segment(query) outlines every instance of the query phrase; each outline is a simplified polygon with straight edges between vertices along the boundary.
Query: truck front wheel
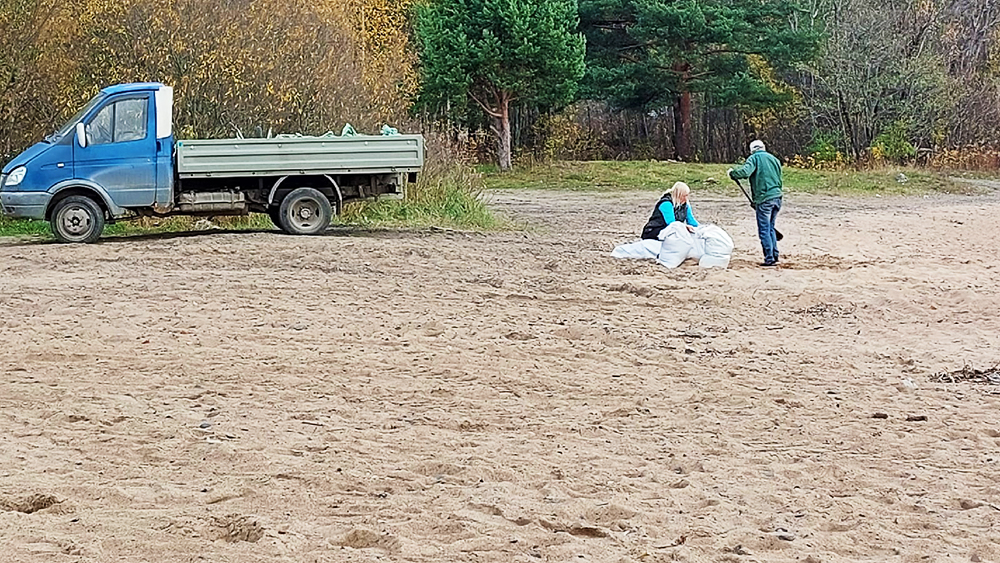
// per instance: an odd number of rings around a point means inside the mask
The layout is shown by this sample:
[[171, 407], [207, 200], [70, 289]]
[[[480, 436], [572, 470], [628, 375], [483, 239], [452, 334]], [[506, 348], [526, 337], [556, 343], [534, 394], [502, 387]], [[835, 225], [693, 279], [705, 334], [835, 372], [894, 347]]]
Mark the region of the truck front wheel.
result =
[[314, 235], [323, 233], [329, 226], [332, 219], [332, 208], [328, 199], [320, 192], [312, 188], [298, 188], [291, 192], [282, 200], [277, 217], [278, 227], [289, 234], [302, 235]]
[[94, 243], [102, 234], [105, 223], [105, 216], [101, 207], [90, 197], [79, 195], [73, 195], [58, 201], [53, 209], [50, 220], [51, 228], [55, 237], [59, 242], [68, 243]]

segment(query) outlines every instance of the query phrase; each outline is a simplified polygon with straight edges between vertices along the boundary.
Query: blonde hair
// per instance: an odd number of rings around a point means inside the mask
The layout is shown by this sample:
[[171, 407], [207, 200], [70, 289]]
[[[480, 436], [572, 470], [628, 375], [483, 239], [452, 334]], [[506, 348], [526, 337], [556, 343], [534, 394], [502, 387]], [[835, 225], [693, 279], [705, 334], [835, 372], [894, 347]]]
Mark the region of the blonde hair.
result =
[[671, 190], [671, 199], [675, 205], [678, 204], [678, 199], [682, 196], [688, 196], [691, 191], [689, 187], [686, 183], [682, 182], [676, 182], [673, 186]]

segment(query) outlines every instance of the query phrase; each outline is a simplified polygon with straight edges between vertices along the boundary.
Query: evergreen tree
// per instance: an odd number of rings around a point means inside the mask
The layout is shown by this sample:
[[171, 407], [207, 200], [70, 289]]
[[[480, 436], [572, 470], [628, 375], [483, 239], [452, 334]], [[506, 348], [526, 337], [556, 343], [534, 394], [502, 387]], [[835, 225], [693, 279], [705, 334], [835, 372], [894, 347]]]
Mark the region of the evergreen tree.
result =
[[504, 171], [511, 167], [510, 105], [519, 102], [555, 107], [571, 102], [585, 70], [585, 39], [578, 31], [578, 6], [576, 0], [432, 0], [417, 7], [416, 33], [421, 57], [422, 84], [418, 102], [422, 108], [444, 112], [449, 119], [460, 120], [467, 117], [469, 108], [477, 106], [491, 118], [498, 141], [499, 165]]
[[797, 9], [796, 0], [580, 0], [582, 28], [588, 38], [588, 58], [587, 97], [604, 100], [619, 108], [653, 110], [672, 107], [675, 121], [674, 148], [676, 157], [686, 160], [692, 157], [691, 128], [693, 93], [706, 92], [718, 105], [756, 109], [790, 101], [790, 93], [772, 78], [773, 70], [787, 68], [816, 56], [819, 43], [817, 34], [792, 25]]

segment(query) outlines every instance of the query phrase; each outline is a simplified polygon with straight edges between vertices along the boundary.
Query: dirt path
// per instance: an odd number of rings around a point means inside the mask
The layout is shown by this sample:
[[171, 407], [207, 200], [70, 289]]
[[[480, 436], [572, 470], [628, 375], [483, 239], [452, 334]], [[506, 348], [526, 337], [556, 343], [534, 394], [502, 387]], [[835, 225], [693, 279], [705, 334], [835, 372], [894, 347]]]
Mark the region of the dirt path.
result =
[[0, 561], [645, 561], [1000, 561], [999, 400], [986, 385], [932, 383], [934, 372], [1000, 363], [1000, 326], [995, 233], [1000, 232], [1000, 199], [994, 196], [863, 200], [791, 198], [781, 218], [783, 268], [762, 271], [749, 210], [735, 198], [696, 200], [698, 219], [723, 224], [739, 246], [733, 269], [707, 272], [690, 265], [669, 273], [654, 264], [611, 260], [610, 248], [635, 236], [649, 212], [651, 194], [494, 193], [493, 204], [531, 228], [512, 233], [342, 233], [310, 239], [263, 233], [136, 238], [85, 247], [0, 242]]

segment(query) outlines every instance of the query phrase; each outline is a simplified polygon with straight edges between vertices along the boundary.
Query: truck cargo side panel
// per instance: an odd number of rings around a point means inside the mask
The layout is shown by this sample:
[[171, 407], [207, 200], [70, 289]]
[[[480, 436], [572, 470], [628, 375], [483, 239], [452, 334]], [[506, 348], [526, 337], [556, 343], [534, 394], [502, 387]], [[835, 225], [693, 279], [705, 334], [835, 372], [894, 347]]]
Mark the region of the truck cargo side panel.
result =
[[179, 141], [177, 147], [177, 171], [181, 178], [273, 176], [312, 174], [372, 174], [419, 171], [424, 162], [423, 142], [421, 136], [377, 136], [350, 138], [310, 138]]

